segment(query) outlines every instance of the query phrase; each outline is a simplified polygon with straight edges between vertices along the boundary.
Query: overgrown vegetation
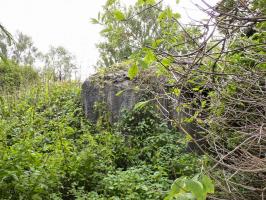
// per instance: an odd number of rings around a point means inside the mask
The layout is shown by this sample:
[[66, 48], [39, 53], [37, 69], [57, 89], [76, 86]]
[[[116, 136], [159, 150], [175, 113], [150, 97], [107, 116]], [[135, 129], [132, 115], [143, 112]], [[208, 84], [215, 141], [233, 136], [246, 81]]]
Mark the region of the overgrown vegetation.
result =
[[[208, 169], [217, 186], [217, 192], [213, 198], [240, 199], [264, 199], [266, 190], [266, 173], [265, 140], [266, 136], [265, 121], [265, 108], [266, 102], [265, 79], [266, 75], [265, 70], [266, 57], [265, 50], [265, 25], [266, 21], [265, 0], [249, 0], [245, 1], [229, 0], [221, 0], [213, 7], [206, 1], [201, 0], [202, 6], [197, 5], [209, 18], [204, 21], [194, 21], [188, 25], [180, 22], [180, 15], [168, 7], [161, 7], [161, 1], [151, 0], [138, 0], [135, 5], [136, 9], [131, 13], [119, 5], [118, 0], [107, 0], [108, 9], [103, 9], [106, 15], [113, 13], [113, 17], [109, 17], [108, 20], [103, 21], [103, 31], [111, 34], [103, 34], [111, 46], [113, 43], [108, 40], [110, 35], [114, 37], [113, 42], [120, 38], [119, 32], [126, 36], [125, 43], [131, 47], [131, 54], [129, 58], [132, 63], [128, 71], [128, 77], [132, 79], [137, 78], [140, 71], [151, 67], [156, 68], [155, 72], [159, 77], [167, 77], [169, 87], [162, 92], [153, 91], [154, 97], [149, 102], [157, 102], [163, 99], [173, 102], [177, 111], [183, 114], [183, 119], [175, 118], [169, 119], [185, 133], [191, 136], [196, 144], [212, 162]], [[132, 19], [136, 20], [156, 11], [156, 18], [154, 22], [157, 26], [156, 37], [151, 37], [147, 40], [140, 36], [135, 43], [131, 42], [131, 32], [135, 31], [134, 27], [130, 26]], [[115, 23], [111, 30], [104, 28]], [[101, 50], [108, 53], [108, 49], [100, 46]], [[142, 39], [146, 41], [143, 43], [137, 42]], [[194, 131], [189, 127], [193, 123]], [[190, 199], [189, 195], [185, 199]]]
[[191, 177], [200, 172], [206, 161], [204, 157], [200, 157], [186, 151], [186, 139], [174, 129], [170, 129], [164, 124], [160, 123], [158, 116], [151, 108], [147, 107], [143, 110], [130, 112], [125, 115], [118, 124], [109, 131], [99, 130], [88, 123], [84, 117], [80, 101], [80, 90], [78, 84], [63, 83], [36, 87], [20, 94], [19, 98], [7, 96], [1, 96], [0, 113], [0, 167], [0, 199], [162, 199], [167, 195], [174, 180], [182, 176]]
[[[168, 7], [163, 6], [162, 1], [150, 0], [138, 0], [135, 5], [123, 8], [118, 0], [107, 0], [102, 12], [91, 22], [104, 26], [101, 35], [106, 39], [97, 45], [100, 52], [99, 64], [101, 68], [94, 81], [104, 86], [105, 72], [116, 72], [125, 67], [129, 67], [126, 79], [134, 80], [137, 90], [143, 90], [146, 95], [152, 93], [152, 98], [136, 104], [134, 110], [126, 111], [116, 124], [110, 125], [105, 102], [98, 102], [95, 107], [100, 115], [96, 124], [91, 124], [85, 119], [81, 103], [79, 83], [69, 82], [76, 67], [73, 62], [74, 57], [62, 47], [55, 48], [51, 47], [49, 53], [42, 55], [33, 44], [30, 37], [19, 34], [16, 42], [0, 23], [0, 195], [0, 199], [20, 200], [25, 199], [39, 200], [44, 199], [92, 199], [170, 200], [174, 199], [191, 200], [220, 199], [251, 200], [264, 199], [266, 194], [266, 147], [266, 107], [266, 94], [265, 79], [266, 75], [265, 40], [266, 15], [265, 0], [250, 0], [244, 1], [222, 0], [215, 6], [210, 6], [207, 1], [202, 1], [206, 8], [200, 8], [209, 16], [209, 20], [184, 26], [180, 21], [180, 15]], [[168, 109], [152, 103], [164, 100], [174, 104], [174, 110], [183, 117], [168, 114], [162, 122], [158, 107], [165, 111]], [[41, 58], [44, 66], [42, 73], [37, 73], [33, 67], [35, 60]], [[192, 142], [201, 153], [191, 152], [187, 143]], [[148, 81], [152, 77], [155, 84]], [[146, 83], [152, 86], [143, 88]], [[137, 81], [144, 77], [143, 82]]]
[[0, 91], [1, 93], [6, 92], [10, 93], [10, 92], [18, 90], [22, 87], [23, 87], [37, 83], [38, 83], [39, 76], [36, 70], [29, 66], [20, 66], [11, 61], [4, 61], [6, 62], [0, 61]]

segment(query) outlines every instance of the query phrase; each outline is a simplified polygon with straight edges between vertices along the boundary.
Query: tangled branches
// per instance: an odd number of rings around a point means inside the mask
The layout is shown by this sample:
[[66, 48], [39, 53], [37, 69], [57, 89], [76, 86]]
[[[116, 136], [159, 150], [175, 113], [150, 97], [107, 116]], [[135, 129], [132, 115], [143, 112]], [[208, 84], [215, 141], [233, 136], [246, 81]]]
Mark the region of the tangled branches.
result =
[[[168, 7], [163, 9], [154, 1], [139, 1], [144, 8], [142, 12], [133, 13], [132, 17], [125, 15], [121, 23], [128, 23], [126, 19], [131, 19], [152, 9], [157, 11], [158, 17], [154, 22], [158, 28], [154, 34], [142, 43], [144, 47], [140, 45], [139, 38], [134, 38], [132, 45], [134, 50], [130, 58], [133, 64], [129, 71], [132, 79], [138, 72], [138, 67], [143, 68], [150, 66], [157, 67], [156, 74], [164, 78], [157, 78], [158, 84], [154, 84], [150, 91], [153, 95], [152, 101], [157, 101], [161, 108], [163, 115], [179, 127], [182, 131], [191, 136], [198, 149], [209, 157], [211, 166], [207, 172], [215, 179], [218, 191], [214, 199], [220, 198], [224, 199], [247, 200], [264, 199], [266, 194], [266, 57], [265, 49], [266, 45], [266, 15], [265, 0], [222, 0], [215, 6], [209, 5], [205, 0], [201, 0], [202, 6], [197, 7], [208, 15], [208, 20], [195, 21], [191, 24], [185, 25], [179, 21], [180, 16]], [[160, 103], [162, 100], [171, 101], [172, 109], [166, 108]], [[129, 32], [128, 28], [122, 31]]]
[[[221, 197], [228, 199], [264, 199], [266, 195], [266, 56], [265, 52], [266, 44], [266, 35], [265, 31], [266, 23], [265, 0], [238, 0], [224, 0], [213, 7], [203, 0], [204, 8], [199, 6], [210, 18], [205, 22], [199, 22], [191, 26], [184, 26], [174, 17], [168, 17], [165, 24], [166, 33], [162, 32], [161, 35], [164, 40], [159, 46], [148, 46], [156, 55], [157, 61], [160, 65], [160, 70], [164, 69], [164, 74], [169, 78], [173, 88], [161, 94], [157, 94], [157, 98], [166, 98], [172, 101], [181, 115], [186, 117], [170, 119], [185, 132], [191, 135], [199, 148], [209, 156], [213, 164], [210, 173], [217, 181], [219, 191], [216, 198]], [[179, 32], [173, 29], [173, 24], [177, 24]], [[185, 125], [193, 123], [193, 131], [190, 126]], [[179, 41], [182, 36], [182, 42]]]

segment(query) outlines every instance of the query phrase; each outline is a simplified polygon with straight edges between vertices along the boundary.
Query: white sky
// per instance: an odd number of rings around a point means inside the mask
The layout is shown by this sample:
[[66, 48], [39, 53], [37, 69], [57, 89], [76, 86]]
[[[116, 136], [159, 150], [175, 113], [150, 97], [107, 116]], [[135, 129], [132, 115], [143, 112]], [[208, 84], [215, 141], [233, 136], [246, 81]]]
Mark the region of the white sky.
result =
[[[90, 24], [90, 19], [96, 17], [102, 6], [107, 0], [0, 0], [1, 9], [0, 10], [0, 21], [13, 35], [18, 30], [32, 37], [35, 44], [42, 52], [46, 52], [50, 45], [57, 46], [63, 46], [77, 57], [77, 62], [81, 67], [81, 76], [83, 80], [94, 72], [94, 66], [97, 60], [98, 54], [95, 44], [100, 40], [99, 31], [102, 29], [97, 25]], [[164, 0], [166, 4], [170, 4], [172, 8], [180, 13], [185, 21], [189, 20], [188, 15], [193, 18], [198, 20], [204, 18], [204, 16], [191, 2], [200, 4], [200, 0], [180, 0], [180, 4], [175, 4], [176, 0]], [[123, 0], [127, 4], [131, 4], [137, 0]], [[218, 0], [207, 0], [205, 1], [213, 5]]]

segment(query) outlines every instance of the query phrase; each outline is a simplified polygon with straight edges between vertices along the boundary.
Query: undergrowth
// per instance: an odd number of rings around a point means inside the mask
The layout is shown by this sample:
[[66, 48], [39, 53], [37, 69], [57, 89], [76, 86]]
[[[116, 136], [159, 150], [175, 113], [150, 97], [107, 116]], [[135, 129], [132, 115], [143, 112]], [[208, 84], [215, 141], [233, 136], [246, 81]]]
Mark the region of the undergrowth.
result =
[[73, 83], [61, 83], [50, 85], [40, 85], [24, 92], [18, 98], [10, 98], [4, 94], [0, 98], [0, 199], [34, 199], [123, 199], [146, 200], [163, 199], [167, 194], [176, 178], [183, 176], [192, 177], [200, 171], [203, 160], [202, 158], [186, 151], [187, 139], [174, 129], [168, 128], [159, 118], [154, 110], [148, 106], [142, 110], [126, 112], [119, 122], [109, 130], [99, 130], [85, 119], [80, 101], [80, 87]]

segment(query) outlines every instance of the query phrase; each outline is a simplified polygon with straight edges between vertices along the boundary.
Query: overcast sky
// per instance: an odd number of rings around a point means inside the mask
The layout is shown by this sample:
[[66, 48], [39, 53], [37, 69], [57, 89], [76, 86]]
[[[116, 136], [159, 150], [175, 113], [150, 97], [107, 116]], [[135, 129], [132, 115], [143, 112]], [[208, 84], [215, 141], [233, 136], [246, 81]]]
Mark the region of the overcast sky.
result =
[[[41, 51], [46, 52], [50, 45], [57, 46], [63, 46], [75, 55], [78, 63], [81, 67], [81, 75], [83, 80], [90, 74], [94, 72], [94, 65], [96, 64], [98, 53], [95, 45], [100, 39], [99, 31], [101, 30], [99, 26], [90, 23], [90, 18], [96, 17], [102, 6], [106, 0], [0, 0], [1, 9], [0, 10], [0, 22], [13, 34], [18, 30], [32, 37], [35, 44]], [[188, 15], [192, 18], [197, 19], [201, 19], [205, 17], [192, 3], [196, 3], [200, 4], [200, 0], [188, 0], [180, 0], [180, 4], [175, 4], [176, 0], [164, 0], [166, 4], [170, 4], [173, 9], [178, 11], [182, 16], [184, 21], [189, 21]], [[131, 4], [137, 0], [124, 0], [125, 4]], [[205, 0], [209, 3], [213, 4], [218, 0]]]

